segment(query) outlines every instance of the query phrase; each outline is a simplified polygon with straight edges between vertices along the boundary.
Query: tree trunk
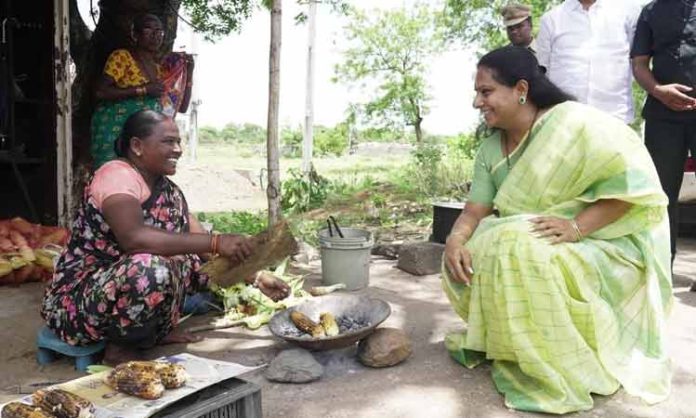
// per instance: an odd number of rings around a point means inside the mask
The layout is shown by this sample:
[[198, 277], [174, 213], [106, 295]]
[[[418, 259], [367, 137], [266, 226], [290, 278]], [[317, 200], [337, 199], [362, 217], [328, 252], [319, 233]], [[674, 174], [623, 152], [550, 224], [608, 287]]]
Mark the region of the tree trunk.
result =
[[414, 126], [416, 136], [416, 140], [418, 145], [422, 144], [422, 139], [423, 141], [422, 134], [422, 129], [421, 125], [422, 125], [423, 118], [419, 116], [417, 116]]
[[273, 0], [271, 10], [271, 32], [269, 62], [269, 86], [267, 132], [267, 159], [268, 181], [267, 191], [269, 218], [269, 225], [275, 225], [281, 218], [280, 198], [279, 148], [278, 135], [280, 76], [280, 61], [282, 25], [281, 27], [282, 11], [281, 0]]
[[411, 111], [415, 113], [413, 116], [413, 124], [415, 131], [416, 137], [416, 141], [418, 145], [422, 145], [422, 127], [421, 127], [423, 119], [421, 111], [422, 110], [418, 101], [412, 97], [408, 98], [411, 107]]
[[94, 97], [95, 84], [101, 75], [107, 58], [114, 49], [131, 47], [131, 29], [133, 18], [142, 13], [151, 13], [159, 16], [165, 29], [165, 37], [161, 52], [163, 54], [172, 50], [177, 28], [177, 14], [182, 0], [102, 0], [98, 1], [100, 12], [96, 28], [91, 34], [79, 15], [77, 8], [76, 0], [70, 0], [70, 10], [71, 54], [76, 66], [76, 78], [73, 84], [73, 150], [76, 185], [73, 190], [79, 201], [90, 167], [90, 120], [96, 104]]

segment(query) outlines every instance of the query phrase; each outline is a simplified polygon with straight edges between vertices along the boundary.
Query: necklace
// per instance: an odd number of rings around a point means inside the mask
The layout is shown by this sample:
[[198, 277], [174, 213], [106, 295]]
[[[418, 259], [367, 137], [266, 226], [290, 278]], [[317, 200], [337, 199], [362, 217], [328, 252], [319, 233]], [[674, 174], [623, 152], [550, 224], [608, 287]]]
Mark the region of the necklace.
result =
[[[509, 149], [508, 139], [507, 135], [504, 130], [503, 132], [504, 144], [505, 148], [505, 152], [506, 164], [509, 172], [511, 168], [511, 164], [509, 156], [511, 152]], [[525, 141], [526, 138], [529, 142], [528, 136], [531, 136], [531, 131], [537, 119], [539, 111], [539, 107], [535, 111], [534, 116], [526, 133], [523, 137], [520, 143]], [[518, 145], [519, 147], [519, 142]]]

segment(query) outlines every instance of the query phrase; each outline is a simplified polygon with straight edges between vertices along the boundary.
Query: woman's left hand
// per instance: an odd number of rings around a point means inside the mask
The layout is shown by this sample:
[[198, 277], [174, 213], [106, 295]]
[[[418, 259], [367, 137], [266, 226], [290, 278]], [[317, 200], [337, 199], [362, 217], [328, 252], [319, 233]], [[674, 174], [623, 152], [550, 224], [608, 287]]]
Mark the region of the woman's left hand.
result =
[[538, 238], [550, 238], [549, 241], [552, 245], [569, 242], [578, 242], [578, 237], [571, 220], [554, 217], [548, 217], [542, 216], [529, 221], [534, 224], [532, 231]]

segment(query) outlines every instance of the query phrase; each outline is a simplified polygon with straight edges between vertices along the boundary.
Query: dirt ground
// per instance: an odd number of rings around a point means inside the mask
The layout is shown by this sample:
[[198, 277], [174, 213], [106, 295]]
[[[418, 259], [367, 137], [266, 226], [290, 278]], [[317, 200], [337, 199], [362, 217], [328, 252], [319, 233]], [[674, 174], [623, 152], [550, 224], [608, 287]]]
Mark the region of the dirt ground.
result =
[[[393, 261], [374, 259], [371, 268], [370, 286], [361, 292], [390, 302], [392, 313], [383, 326], [403, 328], [413, 341], [413, 356], [399, 366], [383, 369], [368, 369], [355, 360], [353, 348], [315, 354], [325, 366], [325, 374], [321, 380], [308, 384], [281, 384], [269, 382], [263, 377], [262, 369], [242, 376], [262, 386], [263, 414], [268, 417], [469, 417], [486, 418], [543, 416], [508, 410], [492, 384], [489, 365], [467, 370], [451, 360], [444, 349], [443, 340], [446, 333], [461, 326], [440, 288], [438, 275], [415, 277], [396, 269]], [[691, 403], [696, 390], [696, 293], [687, 291], [696, 275], [696, 240], [682, 240], [675, 268], [675, 306], [669, 322], [669, 334], [674, 365], [673, 392], [667, 401], [651, 407], [621, 391], [610, 397], [597, 396], [594, 410], [572, 415], [578, 417], [656, 417], [663, 418], [696, 417], [696, 410]], [[0, 401], [10, 400], [41, 385], [81, 376], [65, 358], [42, 368], [35, 361], [35, 335], [42, 323], [38, 313], [42, 290], [40, 284], [29, 284], [18, 288], [0, 287], [0, 340], [5, 341], [0, 356]], [[168, 346], [153, 350], [153, 356], [183, 352], [250, 365], [262, 365], [271, 361], [277, 353], [289, 345], [275, 339], [264, 326], [258, 332], [235, 328], [204, 333], [206, 340], [196, 344]], [[320, 283], [319, 264], [313, 264], [306, 286]], [[188, 322], [188, 326], [207, 321], [208, 317], [196, 317]]]
[[267, 204], [265, 193], [261, 187], [258, 171], [249, 169], [245, 170], [231, 168], [227, 165], [217, 165], [203, 161], [192, 163], [183, 158], [177, 168], [177, 174], [171, 178], [181, 188], [185, 195], [191, 211], [196, 212], [215, 212], [235, 210], [252, 211], [259, 211], [265, 209]]

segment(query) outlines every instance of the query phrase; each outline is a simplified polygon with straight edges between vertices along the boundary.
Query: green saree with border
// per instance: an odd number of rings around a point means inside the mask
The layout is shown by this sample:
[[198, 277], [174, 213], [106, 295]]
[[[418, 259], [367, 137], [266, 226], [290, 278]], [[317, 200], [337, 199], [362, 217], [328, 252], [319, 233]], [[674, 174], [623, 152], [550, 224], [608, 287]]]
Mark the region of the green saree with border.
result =
[[[593, 408], [592, 393], [609, 396], [623, 386], [627, 392], [652, 404], [664, 400], [670, 392], [671, 367], [666, 348], [666, 317], [671, 305], [671, 279], [669, 233], [666, 208], [667, 202], [651, 159], [639, 137], [619, 120], [579, 103], [568, 102], [553, 107], [532, 132], [533, 138], [497, 191], [494, 202], [501, 216], [484, 218], [466, 245], [472, 254], [474, 273], [471, 287], [452, 281], [444, 268], [442, 285], [454, 309], [466, 322], [466, 331], [448, 334], [444, 344], [453, 358], [467, 367], [473, 367], [486, 360], [493, 360], [493, 381], [510, 408], [559, 414]], [[601, 199], [619, 199], [633, 204], [631, 209], [618, 220], [594, 232], [580, 242], [552, 245], [532, 234], [530, 219], [540, 215], [572, 218], [589, 205]]]

